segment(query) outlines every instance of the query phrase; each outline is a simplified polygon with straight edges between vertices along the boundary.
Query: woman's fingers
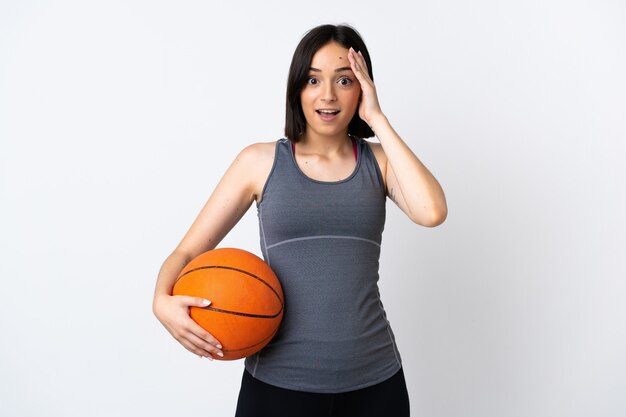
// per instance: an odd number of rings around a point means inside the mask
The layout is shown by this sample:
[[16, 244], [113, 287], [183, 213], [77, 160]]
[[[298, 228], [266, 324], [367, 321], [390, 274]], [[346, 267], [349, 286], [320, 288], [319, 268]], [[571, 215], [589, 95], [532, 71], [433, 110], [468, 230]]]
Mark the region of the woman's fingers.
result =
[[351, 47], [348, 55], [355, 68], [355, 75], [360, 78], [360, 82], [365, 81], [369, 84], [373, 84], [369, 76], [367, 66], [365, 62], [364, 58], [360, 52], [356, 53]]
[[212, 355], [216, 355], [222, 357], [223, 353], [221, 349], [221, 345], [218, 340], [191, 319], [190, 319], [182, 326], [182, 329], [176, 329], [172, 328], [170, 332], [186, 349], [197, 355], [213, 359]]
[[[199, 325], [192, 319], [189, 316], [185, 324], [186, 333], [183, 335], [187, 341], [194, 345], [195, 348], [208, 353], [215, 354], [219, 356], [223, 356], [222, 347], [219, 341], [211, 334]], [[207, 307], [211, 302], [205, 299], [197, 297], [188, 297], [186, 296], [181, 298], [181, 301], [188, 306]]]
[[200, 357], [205, 357], [211, 360], [214, 359], [210, 352], [206, 350], [199, 347], [191, 341], [184, 336], [182, 336], [177, 339], [185, 348], [196, 355]]
[[360, 50], [356, 55], [360, 58], [359, 63], [360, 61], [360, 65], [363, 69], [365, 73], [369, 78], [369, 74], [367, 65], [365, 59], [362, 54]]
[[196, 355], [213, 359], [214, 355], [223, 356], [222, 347], [219, 341], [211, 334], [199, 325], [189, 316], [189, 307], [197, 307], [204, 308], [212, 303], [208, 300], [199, 297], [181, 296], [177, 295], [175, 296], [167, 296], [158, 300], [158, 305], [156, 311], [157, 316], [174, 338], [188, 350]]
[[196, 297], [181, 295], [173, 296], [173, 297], [178, 298], [179, 302], [188, 307], [192, 306], [201, 308], [209, 306], [212, 302], [208, 300], [200, 297]]
[[359, 117], [371, 126], [369, 121], [374, 119], [377, 115], [382, 114], [378, 100], [376, 90], [374, 83], [369, 76], [367, 66], [364, 58], [361, 52], [358, 53], [351, 47], [348, 54], [348, 58], [351, 64], [352, 69], [360, 84], [362, 92], [362, 96], [358, 111]]
[[[186, 335], [187, 340], [193, 344], [196, 348], [201, 350], [209, 354], [218, 356], [223, 357], [223, 353], [221, 349], [217, 347], [220, 343], [213, 343], [207, 342], [205, 338], [202, 338], [195, 334], [191, 332]], [[216, 340], [212, 337], [211, 335], [211, 339]]]
[[353, 67], [353, 71], [357, 77], [359, 80], [362, 76], [361, 72], [360, 67], [357, 61], [357, 58], [354, 52], [354, 49], [351, 47], [348, 54], [348, 57], [352, 67]]
[[211, 334], [191, 319], [190, 319], [188, 323], [187, 330], [204, 343], [206, 343], [216, 347], [221, 350], [222, 346], [218, 340]]

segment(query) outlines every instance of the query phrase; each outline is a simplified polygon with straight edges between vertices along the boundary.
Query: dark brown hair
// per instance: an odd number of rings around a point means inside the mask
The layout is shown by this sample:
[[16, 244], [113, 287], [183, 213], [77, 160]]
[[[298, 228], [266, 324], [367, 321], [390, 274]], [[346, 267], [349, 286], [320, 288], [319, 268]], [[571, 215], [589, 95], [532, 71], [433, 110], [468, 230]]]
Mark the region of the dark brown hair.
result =
[[[291, 63], [288, 78], [286, 96], [286, 113], [285, 136], [294, 143], [299, 141], [306, 128], [306, 120], [302, 108], [300, 94], [306, 83], [313, 55], [322, 47], [330, 42], [334, 41], [349, 49], [351, 47], [357, 52], [361, 51], [366, 63], [370, 78], [374, 80], [370, 57], [367, 48], [360, 35], [355, 29], [347, 25], [333, 25], [328, 24], [315, 27], [306, 33], [296, 48]], [[374, 136], [374, 131], [358, 116], [358, 108], [348, 126], [348, 133], [352, 136], [358, 138], [366, 138]]]

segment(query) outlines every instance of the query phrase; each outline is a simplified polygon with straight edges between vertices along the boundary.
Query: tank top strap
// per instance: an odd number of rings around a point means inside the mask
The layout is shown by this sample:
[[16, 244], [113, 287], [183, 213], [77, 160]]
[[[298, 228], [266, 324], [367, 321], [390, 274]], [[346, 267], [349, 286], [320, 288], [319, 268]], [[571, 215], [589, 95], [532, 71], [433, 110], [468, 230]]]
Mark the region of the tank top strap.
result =
[[360, 170], [363, 171], [362, 174], [369, 175], [374, 180], [384, 196], [386, 197], [386, 190], [382, 173], [379, 164], [369, 143], [364, 139], [357, 139], [357, 144], [359, 147], [359, 153], [362, 159]]

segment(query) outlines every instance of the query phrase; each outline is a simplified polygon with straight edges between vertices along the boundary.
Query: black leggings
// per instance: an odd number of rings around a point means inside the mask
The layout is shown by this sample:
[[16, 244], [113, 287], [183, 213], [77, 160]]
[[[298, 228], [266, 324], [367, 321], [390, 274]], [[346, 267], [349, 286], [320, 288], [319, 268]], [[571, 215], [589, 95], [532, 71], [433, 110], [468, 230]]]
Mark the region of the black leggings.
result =
[[330, 394], [305, 392], [286, 389], [271, 385], [254, 378], [248, 371], [244, 369], [235, 417], [374, 417], [406, 417], [410, 415], [408, 394], [402, 367], [395, 375], [380, 383], [364, 388], [347, 392]]

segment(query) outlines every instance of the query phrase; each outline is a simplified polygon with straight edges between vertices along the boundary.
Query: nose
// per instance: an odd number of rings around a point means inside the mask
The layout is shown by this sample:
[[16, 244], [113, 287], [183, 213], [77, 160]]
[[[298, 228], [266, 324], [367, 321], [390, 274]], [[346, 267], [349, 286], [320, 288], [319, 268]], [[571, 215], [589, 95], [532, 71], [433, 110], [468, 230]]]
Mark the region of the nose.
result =
[[334, 87], [333, 83], [326, 83], [326, 85], [323, 89], [322, 93], [321, 100], [325, 102], [329, 102], [336, 101], [336, 96], [334, 91]]

